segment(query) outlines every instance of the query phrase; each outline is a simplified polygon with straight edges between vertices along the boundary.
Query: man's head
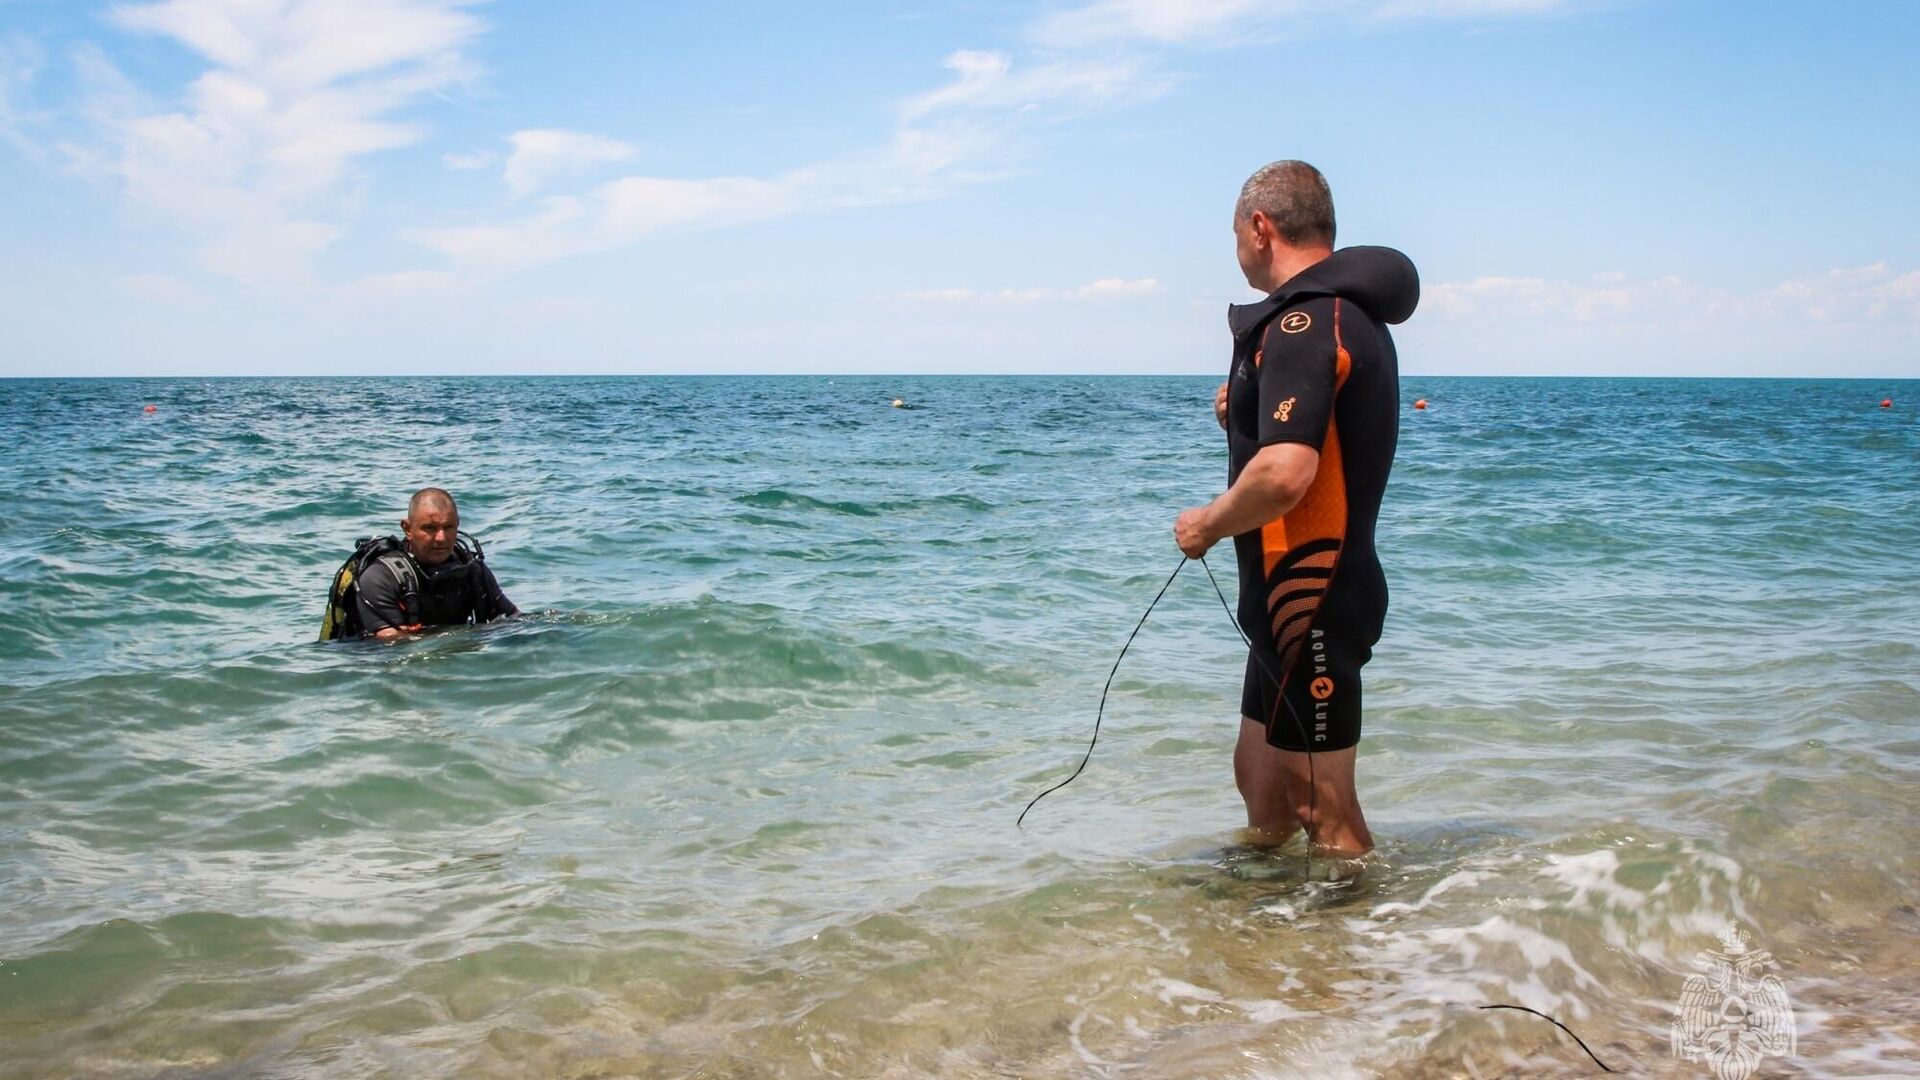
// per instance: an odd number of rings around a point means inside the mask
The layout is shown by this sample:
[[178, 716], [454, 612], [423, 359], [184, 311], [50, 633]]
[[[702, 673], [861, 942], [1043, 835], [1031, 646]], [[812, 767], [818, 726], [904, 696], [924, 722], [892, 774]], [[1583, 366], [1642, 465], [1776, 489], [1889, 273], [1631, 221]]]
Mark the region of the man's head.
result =
[[1237, 257], [1250, 286], [1267, 293], [1277, 288], [1296, 273], [1330, 254], [1335, 240], [1335, 215], [1329, 187], [1323, 175], [1314, 167], [1302, 161], [1280, 160], [1258, 169], [1244, 184], [1233, 214]]
[[414, 556], [423, 566], [434, 566], [443, 563], [451, 556], [457, 542], [459, 523], [457, 507], [451, 494], [440, 488], [428, 487], [418, 490], [411, 498], [407, 514], [401, 523], [403, 533]]

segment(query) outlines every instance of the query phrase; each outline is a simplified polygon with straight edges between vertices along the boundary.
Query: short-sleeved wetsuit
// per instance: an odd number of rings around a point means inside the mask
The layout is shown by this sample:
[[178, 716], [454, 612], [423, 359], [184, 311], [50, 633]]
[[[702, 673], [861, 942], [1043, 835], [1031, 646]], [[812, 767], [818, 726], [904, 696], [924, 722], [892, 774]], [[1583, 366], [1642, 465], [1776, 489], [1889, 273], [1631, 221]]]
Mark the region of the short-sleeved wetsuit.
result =
[[484, 562], [457, 548], [453, 556], [435, 567], [424, 567], [414, 560], [411, 565], [418, 577], [418, 589], [410, 592], [387, 558], [369, 560], [358, 576], [358, 610], [365, 633], [372, 634], [384, 628], [397, 628], [414, 625], [448, 626], [487, 622], [519, 613]]
[[1297, 505], [1281, 518], [1235, 538], [1240, 584], [1239, 619], [1252, 644], [1243, 685], [1242, 714], [1266, 725], [1268, 743], [1289, 750], [1339, 750], [1358, 743], [1361, 723], [1361, 671], [1382, 631], [1388, 591], [1374, 547], [1375, 523], [1397, 442], [1398, 402], [1397, 357], [1384, 322], [1403, 322], [1418, 301], [1418, 280], [1410, 260], [1388, 248], [1347, 248], [1294, 277], [1263, 302], [1231, 308], [1229, 320], [1236, 339], [1227, 408], [1231, 484], [1263, 446], [1292, 441], [1315, 447], [1321, 453], [1315, 478]]

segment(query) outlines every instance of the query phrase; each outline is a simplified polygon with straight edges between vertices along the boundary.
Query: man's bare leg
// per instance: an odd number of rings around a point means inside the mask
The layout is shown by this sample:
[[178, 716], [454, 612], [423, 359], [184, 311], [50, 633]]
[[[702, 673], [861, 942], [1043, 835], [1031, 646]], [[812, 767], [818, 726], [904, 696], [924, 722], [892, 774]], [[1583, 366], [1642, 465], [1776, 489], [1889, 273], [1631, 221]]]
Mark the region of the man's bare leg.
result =
[[1278, 751], [1267, 743], [1265, 726], [1254, 720], [1243, 716], [1233, 761], [1236, 782], [1247, 808], [1249, 843], [1258, 847], [1276, 847], [1286, 843], [1300, 826], [1293, 805], [1293, 793], [1288, 790], [1286, 775], [1277, 758]]
[[1310, 825], [1308, 837], [1317, 852], [1355, 858], [1370, 851], [1374, 845], [1355, 792], [1356, 747], [1333, 751], [1306, 753], [1279, 749], [1267, 743], [1265, 725], [1244, 716], [1234, 758], [1235, 777], [1247, 807], [1249, 830], [1256, 845], [1278, 845], [1290, 839], [1296, 829]]

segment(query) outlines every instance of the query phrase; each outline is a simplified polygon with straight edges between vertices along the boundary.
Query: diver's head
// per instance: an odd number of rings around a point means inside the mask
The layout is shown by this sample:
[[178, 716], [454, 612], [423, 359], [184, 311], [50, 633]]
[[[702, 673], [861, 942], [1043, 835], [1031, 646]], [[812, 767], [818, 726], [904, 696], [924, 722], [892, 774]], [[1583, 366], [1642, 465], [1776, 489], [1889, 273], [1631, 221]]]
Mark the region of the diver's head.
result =
[[1321, 172], [1305, 162], [1282, 159], [1261, 168], [1246, 181], [1235, 206], [1234, 221], [1237, 259], [1251, 287], [1270, 293], [1299, 271], [1331, 254], [1335, 238], [1335, 215], [1329, 187]]
[[415, 559], [424, 566], [436, 566], [446, 561], [452, 554], [457, 542], [459, 523], [457, 507], [451, 494], [440, 488], [428, 487], [418, 490], [411, 498], [407, 514], [401, 523], [403, 534]]

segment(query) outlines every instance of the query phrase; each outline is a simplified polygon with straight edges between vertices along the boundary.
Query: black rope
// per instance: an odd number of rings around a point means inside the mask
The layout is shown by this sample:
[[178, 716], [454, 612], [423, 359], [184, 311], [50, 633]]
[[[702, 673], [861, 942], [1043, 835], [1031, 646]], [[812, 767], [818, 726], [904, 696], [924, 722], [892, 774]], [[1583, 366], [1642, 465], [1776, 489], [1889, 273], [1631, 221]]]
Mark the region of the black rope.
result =
[[[1110, 671], [1100, 697], [1092, 737], [1080, 763], [1068, 777], [1036, 795], [1027, 805], [1016, 820], [1016, 828], [1023, 827], [1024, 818], [1041, 799], [1069, 784], [1084, 771], [1096, 746], [1104, 716], [1104, 707], [1120, 664], [1140, 630], [1190, 559], [1183, 558], [1156, 594], [1124, 643]], [[1249, 654], [1275, 686], [1277, 696], [1294, 720], [1304, 747], [1310, 744], [1304, 723], [1282, 693], [1284, 684], [1252, 644], [1234, 613], [1204, 556], [1199, 559], [1228, 618], [1249, 650]], [[1568, 1035], [1605, 1073], [1615, 1071], [1604, 1063], [1577, 1034], [1556, 1018], [1528, 1007], [1511, 1004], [1478, 1005], [1481, 1010], [1506, 1009], [1524, 1012], [1546, 1019]], [[1311, 878], [1312, 864], [1313, 824], [1317, 815], [1317, 782], [1314, 774], [1313, 751], [1306, 751], [1309, 772], [1309, 805], [1307, 823], [1307, 876]]]
[[[1274, 685], [1277, 701], [1274, 714], [1268, 717], [1268, 727], [1277, 719], [1278, 710], [1283, 706], [1294, 721], [1301, 738], [1302, 748], [1311, 747], [1304, 723], [1284, 693], [1284, 683], [1267, 664], [1266, 659], [1253, 646], [1227, 601], [1222, 590], [1203, 556], [1202, 564], [1229, 620], [1248, 648], [1250, 657], [1261, 666], [1262, 671]], [[1307, 835], [1306, 876], [1312, 878], [1312, 847], [1314, 840], [1314, 824], [1317, 818], [1317, 779], [1315, 775], [1313, 750], [1305, 749], [1309, 773], [1309, 807], [1305, 828]]]
[[1015, 827], [1020, 828], [1026, 815], [1041, 799], [1067, 785], [1079, 776], [1089, 762], [1098, 738], [1108, 693], [1118, 668], [1128, 649], [1154, 609], [1189, 560], [1184, 556], [1153, 599], [1126, 640], [1110, 671], [1101, 695], [1092, 738], [1082, 760], [1073, 772], [1065, 779], [1035, 796], [1017, 818]]
[[1529, 1013], [1547, 1020], [1570, 1036], [1591, 1059], [1604, 1071], [1609, 1073], [1616, 1072], [1605, 1064], [1572, 1030], [1555, 1018], [1546, 1014], [1524, 1006], [1509, 1004], [1490, 1004], [1476, 1007], [1483, 1010], [1507, 1009]]
[[[1092, 737], [1080, 763], [1068, 777], [1036, 795], [1027, 805], [1016, 820], [1016, 828], [1023, 827], [1024, 818], [1041, 799], [1069, 784], [1084, 771], [1096, 746], [1104, 716], [1104, 707], [1120, 664], [1140, 630], [1190, 559], [1183, 558], [1156, 594], [1124, 643], [1110, 671], [1100, 697]], [[1204, 556], [1199, 559], [1228, 618], [1249, 650], [1249, 654], [1275, 686], [1277, 696], [1294, 720], [1304, 747], [1310, 744], [1304, 723], [1281, 692], [1284, 684], [1252, 644], [1234, 613]], [[1606, 1073], [1616, 1072], [1600, 1059], [1577, 1034], [1556, 1018], [1528, 1007], [1511, 1004], [1478, 1005], [1481, 1010], [1504, 1009], [1525, 1012], [1546, 1019], [1568, 1035]], [[1317, 815], [1317, 782], [1314, 774], [1313, 751], [1305, 750], [1308, 759], [1309, 779], [1307, 874], [1311, 879], [1312, 865], [1313, 824]], [[1269, 719], [1269, 725], [1277, 718], [1277, 713]]]
[[[1024, 818], [1040, 800], [1070, 783], [1083, 772], [1097, 743], [1111, 686], [1120, 665], [1133, 641], [1181, 571], [1190, 560], [1183, 557], [1151, 602], [1123, 644], [1104, 685], [1096, 712], [1096, 720], [1087, 751], [1071, 775], [1035, 796], [1017, 818], [1016, 828], [1023, 827]], [[1277, 699], [1275, 715], [1268, 718], [1269, 726], [1277, 717], [1278, 709], [1284, 706], [1298, 728], [1303, 748], [1310, 744], [1304, 723], [1281, 692], [1284, 684], [1251, 643], [1236, 617], [1204, 555], [1199, 559], [1230, 622], [1249, 650], [1251, 656], [1274, 685]], [[1308, 840], [1307, 877], [1312, 878], [1311, 856], [1314, 825], [1317, 818], [1317, 780], [1314, 769], [1313, 751], [1305, 750], [1309, 771], [1309, 803], [1306, 827]]]

